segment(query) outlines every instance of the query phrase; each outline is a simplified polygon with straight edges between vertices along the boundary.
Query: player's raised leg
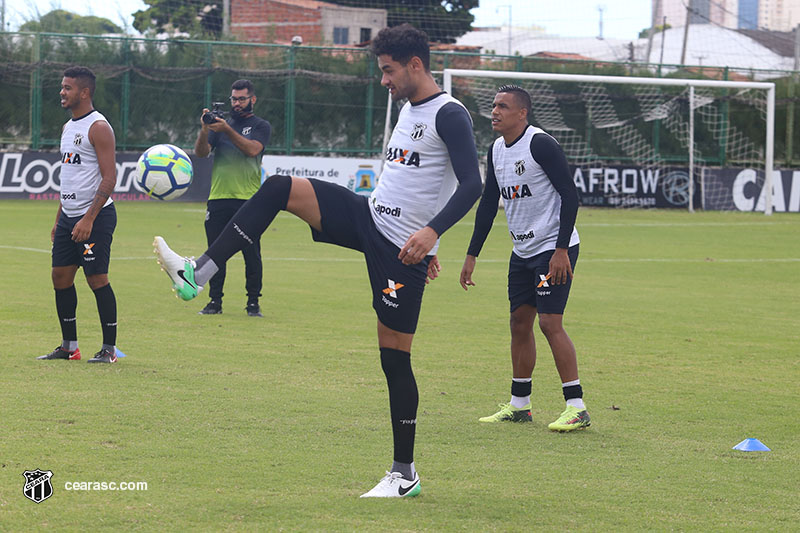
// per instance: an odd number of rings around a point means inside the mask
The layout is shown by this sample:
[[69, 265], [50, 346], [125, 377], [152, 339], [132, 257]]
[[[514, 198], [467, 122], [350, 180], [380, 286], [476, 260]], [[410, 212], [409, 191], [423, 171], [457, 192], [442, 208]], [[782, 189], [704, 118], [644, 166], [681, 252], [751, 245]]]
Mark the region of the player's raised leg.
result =
[[228, 259], [260, 237], [270, 225], [279, 211], [284, 210], [290, 211], [316, 229], [320, 228], [320, 215], [316, 197], [312, 186], [306, 179], [287, 176], [273, 175], [266, 180], [257, 193], [246, 202], [228, 223], [206, 252], [195, 260], [172, 251], [162, 237], [155, 237], [154, 246], [159, 262], [172, 281], [175, 292], [182, 300], [192, 300], [202, 288]]

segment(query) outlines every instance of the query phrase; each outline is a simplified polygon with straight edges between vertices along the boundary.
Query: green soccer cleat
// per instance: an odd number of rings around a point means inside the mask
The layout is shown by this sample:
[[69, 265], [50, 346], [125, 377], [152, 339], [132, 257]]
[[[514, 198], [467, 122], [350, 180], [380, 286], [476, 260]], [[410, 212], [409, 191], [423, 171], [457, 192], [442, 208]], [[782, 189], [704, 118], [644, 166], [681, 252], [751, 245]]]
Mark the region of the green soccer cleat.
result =
[[513, 422], [528, 422], [532, 421], [531, 411], [531, 407], [530, 403], [521, 408], [515, 408], [509, 403], [504, 404], [499, 404], [500, 411], [490, 416], [480, 418], [479, 422], [502, 422], [506, 421]]
[[587, 410], [580, 410], [572, 406], [567, 406], [565, 410], [557, 420], [548, 425], [548, 428], [553, 431], [566, 432], [585, 428], [590, 426], [591, 420]]
[[163, 270], [166, 272], [173, 284], [173, 290], [179, 298], [185, 301], [193, 299], [202, 290], [202, 286], [197, 285], [194, 279], [194, 275], [195, 263], [193, 259], [181, 256], [171, 250], [162, 237], [156, 236], [153, 243], [155, 252], [158, 258], [158, 262]]

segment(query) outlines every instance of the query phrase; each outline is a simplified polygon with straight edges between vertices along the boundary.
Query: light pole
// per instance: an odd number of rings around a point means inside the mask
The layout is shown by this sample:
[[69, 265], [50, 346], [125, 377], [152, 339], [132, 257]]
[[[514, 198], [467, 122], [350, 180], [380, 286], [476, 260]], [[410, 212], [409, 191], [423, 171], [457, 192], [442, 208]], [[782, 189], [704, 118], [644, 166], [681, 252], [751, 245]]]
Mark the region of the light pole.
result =
[[597, 9], [599, 13], [599, 30], [598, 39], [602, 40], [603, 38], [603, 16], [604, 10], [607, 8], [603, 5], [597, 5]]
[[501, 5], [497, 7], [496, 13], [500, 8], [508, 8], [508, 56], [512, 55], [512, 30], [511, 26], [512, 22], [512, 5]]

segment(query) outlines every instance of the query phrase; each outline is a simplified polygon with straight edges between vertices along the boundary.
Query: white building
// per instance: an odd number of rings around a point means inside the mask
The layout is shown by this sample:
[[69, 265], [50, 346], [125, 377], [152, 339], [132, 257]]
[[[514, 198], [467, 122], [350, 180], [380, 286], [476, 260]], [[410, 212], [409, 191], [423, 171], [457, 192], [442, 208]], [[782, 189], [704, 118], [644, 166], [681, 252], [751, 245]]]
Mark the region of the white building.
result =
[[[685, 66], [715, 66], [741, 70], [757, 69], [762, 70], [792, 70], [794, 61], [792, 53], [792, 34], [760, 31], [731, 30], [707, 24], [689, 25], [686, 47]], [[683, 47], [684, 28], [672, 28], [654, 35], [650, 57], [645, 59], [647, 39], [640, 39], [636, 44], [637, 56], [650, 63], [659, 63], [663, 39], [663, 64], [680, 64]]]
[[800, 0], [759, 0], [758, 5], [758, 25], [760, 29], [767, 29], [777, 31], [790, 31], [800, 23]]
[[708, 23], [734, 29], [738, 27], [737, 17], [739, 0], [651, 0], [653, 12], [656, 16], [657, 25], [661, 25], [664, 17], [666, 16], [668, 25], [672, 27], [682, 27], [686, 25], [687, 11], [687, 6], [691, 4], [690, 24], [703, 24]]
[[485, 28], [467, 33], [456, 39], [456, 45], [473, 46], [480, 47], [482, 53], [491, 53], [503, 55], [513, 55], [530, 56], [544, 52], [550, 52], [576, 54], [603, 61], [624, 61], [630, 59], [630, 40], [618, 39], [599, 39], [595, 37], [562, 37], [544, 34], [541, 30], [532, 28], [518, 28], [505, 26], [496, 28]]
[[[756, 27], [761, 30], [782, 31], [790, 31], [800, 23], [800, 0], [651, 0], [658, 26], [662, 24], [663, 17], [667, 16], [667, 23], [672, 27], [681, 27], [685, 26], [687, 14], [687, 6], [691, 6], [690, 24], [701, 24], [708, 23], [726, 28], [735, 29], [741, 27]], [[750, 18], [754, 3], [757, 5], [757, 21], [750, 20], [743, 26], [739, 19], [740, 12]]]

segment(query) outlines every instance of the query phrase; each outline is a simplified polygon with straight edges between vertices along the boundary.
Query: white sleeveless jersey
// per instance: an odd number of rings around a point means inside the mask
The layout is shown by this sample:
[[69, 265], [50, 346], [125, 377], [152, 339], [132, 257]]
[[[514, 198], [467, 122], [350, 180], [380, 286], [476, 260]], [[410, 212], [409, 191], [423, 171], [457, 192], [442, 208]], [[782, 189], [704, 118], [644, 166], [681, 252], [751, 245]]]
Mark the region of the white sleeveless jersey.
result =
[[[393, 243], [401, 248], [412, 234], [425, 226], [438, 214], [454, 193], [457, 182], [446, 145], [436, 131], [436, 115], [444, 105], [452, 102], [464, 106], [447, 93], [441, 93], [431, 99], [415, 105], [408, 102], [403, 106], [387, 147], [386, 160], [378, 183], [370, 198], [371, 214], [378, 230]], [[438, 240], [429, 254], [435, 254], [439, 244]]]
[[[548, 134], [542, 130], [529, 125], [524, 133], [512, 146], [507, 147], [502, 136], [496, 140], [492, 149], [492, 160], [495, 174], [503, 202], [515, 254], [523, 258], [528, 258], [548, 250], [555, 250], [560, 226], [561, 198], [542, 168], [533, 158], [530, 148], [532, 137], [537, 134]], [[578, 231], [573, 227], [569, 247], [579, 243]]]
[[[102, 179], [95, 149], [89, 139], [89, 128], [97, 121], [107, 121], [105, 117], [94, 109], [88, 114], [78, 120], [72, 119], [64, 125], [61, 138], [61, 159], [60, 176], [61, 208], [63, 213], [70, 217], [82, 216], [86, 213], [93, 203], [97, 190]], [[113, 200], [109, 197], [104, 206], [109, 205]]]

